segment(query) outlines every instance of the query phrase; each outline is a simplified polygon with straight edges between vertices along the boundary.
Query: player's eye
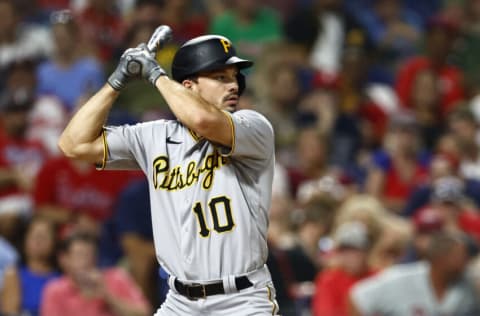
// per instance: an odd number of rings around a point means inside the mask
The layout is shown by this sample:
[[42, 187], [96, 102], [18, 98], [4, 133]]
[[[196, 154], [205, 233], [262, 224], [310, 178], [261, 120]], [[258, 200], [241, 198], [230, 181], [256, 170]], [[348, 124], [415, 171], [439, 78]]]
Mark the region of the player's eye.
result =
[[226, 76], [222, 74], [217, 74], [219, 75], [215, 75], [214, 78], [216, 80], [222, 82], [226, 82], [227, 80], [227, 76]]

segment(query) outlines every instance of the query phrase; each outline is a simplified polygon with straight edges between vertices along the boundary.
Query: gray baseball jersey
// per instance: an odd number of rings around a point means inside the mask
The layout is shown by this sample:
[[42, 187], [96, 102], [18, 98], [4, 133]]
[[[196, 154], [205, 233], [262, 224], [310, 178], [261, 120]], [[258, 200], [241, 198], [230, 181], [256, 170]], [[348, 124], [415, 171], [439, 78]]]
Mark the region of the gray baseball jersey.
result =
[[363, 281], [354, 286], [351, 293], [353, 299], [361, 314], [366, 316], [375, 315], [404, 316], [469, 316], [480, 315], [479, 305], [473, 289], [466, 281], [460, 281], [450, 287], [441, 301], [436, 298], [431, 288], [429, 273], [429, 264], [424, 262], [400, 265], [390, 268], [376, 276]]
[[224, 112], [230, 119], [234, 136], [232, 148], [224, 148], [197, 136], [177, 120], [161, 120], [117, 127], [106, 127], [104, 135], [106, 156], [103, 167], [107, 169], [142, 169], [149, 180], [150, 199], [155, 246], [159, 262], [170, 274], [184, 280], [205, 281], [219, 279], [225, 276], [247, 273], [263, 266], [267, 257], [266, 237], [274, 166], [274, 138], [272, 126], [263, 115], [251, 110], [242, 110], [232, 113]]

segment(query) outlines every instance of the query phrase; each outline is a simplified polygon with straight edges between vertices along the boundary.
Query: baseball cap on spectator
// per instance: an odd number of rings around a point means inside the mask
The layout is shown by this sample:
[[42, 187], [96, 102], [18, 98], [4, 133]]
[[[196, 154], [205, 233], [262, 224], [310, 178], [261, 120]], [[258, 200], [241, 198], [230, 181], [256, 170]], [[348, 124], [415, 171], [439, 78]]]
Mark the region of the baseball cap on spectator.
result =
[[17, 89], [13, 91], [7, 91], [3, 93], [0, 97], [0, 112], [14, 112], [29, 111], [33, 107], [34, 99], [32, 94], [26, 89]]
[[431, 207], [427, 207], [418, 211], [416, 215], [414, 216], [413, 221], [414, 226], [417, 233], [432, 233], [438, 231], [442, 229], [444, 225], [444, 221], [440, 213], [437, 209]]
[[443, 203], [451, 203], [456, 204], [462, 202], [464, 199], [463, 188], [463, 184], [461, 180], [455, 177], [447, 176], [448, 177], [443, 177], [435, 181], [433, 185], [432, 198], [431, 196], [432, 201]]
[[333, 238], [337, 248], [340, 249], [351, 248], [356, 249], [363, 250], [367, 249], [370, 245], [367, 228], [366, 225], [361, 222], [357, 221], [352, 221], [343, 223], [337, 228], [334, 234]]

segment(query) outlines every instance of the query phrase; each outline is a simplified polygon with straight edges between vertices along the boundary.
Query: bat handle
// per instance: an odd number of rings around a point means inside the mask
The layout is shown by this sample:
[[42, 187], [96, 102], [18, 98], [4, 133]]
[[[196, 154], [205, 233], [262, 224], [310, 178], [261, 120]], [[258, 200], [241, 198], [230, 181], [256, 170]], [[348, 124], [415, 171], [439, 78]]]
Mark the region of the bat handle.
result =
[[172, 37], [172, 30], [169, 26], [165, 25], [162, 25], [157, 28], [149, 41], [148, 40], [147, 46], [147, 50], [151, 53], [156, 53], [157, 50], [163, 47], [164, 44], [169, 41]]

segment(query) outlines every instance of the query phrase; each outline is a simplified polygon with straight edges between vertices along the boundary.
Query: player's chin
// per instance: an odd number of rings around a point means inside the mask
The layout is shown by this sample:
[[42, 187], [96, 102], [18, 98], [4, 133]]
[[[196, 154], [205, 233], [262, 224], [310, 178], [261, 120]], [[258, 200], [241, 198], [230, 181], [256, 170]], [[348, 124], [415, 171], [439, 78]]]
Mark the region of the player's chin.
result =
[[223, 107], [222, 105], [223, 110], [229, 111], [230, 112], [234, 112], [237, 108], [238, 104], [238, 100], [228, 100], [223, 102]]

